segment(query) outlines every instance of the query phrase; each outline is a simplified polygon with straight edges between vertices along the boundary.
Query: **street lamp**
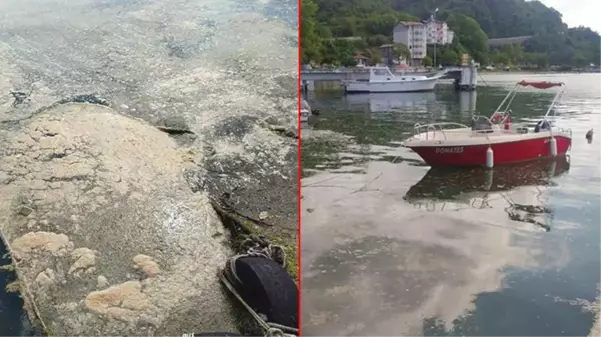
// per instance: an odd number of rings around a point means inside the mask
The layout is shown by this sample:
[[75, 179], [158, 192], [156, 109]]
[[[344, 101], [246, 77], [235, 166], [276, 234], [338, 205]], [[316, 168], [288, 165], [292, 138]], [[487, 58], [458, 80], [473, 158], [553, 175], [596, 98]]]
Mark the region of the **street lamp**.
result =
[[[436, 30], [435, 28], [434, 37], [434, 63], [433, 65], [436, 70], [438, 66], [436, 62], [436, 55], [437, 37]], [[439, 9], [437, 7], [432, 14], [432, 19], [435, 26], [433, 27], [436, 27], [436, 22], [435, 16]]]

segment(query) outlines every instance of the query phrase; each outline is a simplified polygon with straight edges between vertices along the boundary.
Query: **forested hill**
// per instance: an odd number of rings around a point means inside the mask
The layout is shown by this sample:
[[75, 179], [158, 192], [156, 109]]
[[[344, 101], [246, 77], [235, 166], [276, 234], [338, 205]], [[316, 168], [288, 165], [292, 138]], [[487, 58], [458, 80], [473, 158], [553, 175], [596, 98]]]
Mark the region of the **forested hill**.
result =
[[[455, 46], [456, 51], [467, 51], [485, 64], [488, 60], [488, 52], [473, 46], [481, 46], [483, 43], [473, 43], [482, 37], [481, 31], [489, 38], [496, 38], [531, 35], [535, 36], [524, 44], [524, 52], [546, 57], [548, 63], [555, 64], [582, 66], [589, 63], [599, 64], [601, 41], [598, 33], [584, 27], [568, 29], [559, 12], [537, 1], [513, 0], [302, 0], [303, 16], [303, 41], [312, 34], [315, 42], [317, 37], [323, 38], [351, 36], [361, 36], [366, 37], [378, 35], [392, 36], [392, 27], [400, 20], [425, 19], [438, 7], [439, 10], [436, 15], [438, 19], [449, 21], [451, 28], [456, 31], [459, 45]], [[316, 49], [311, 53], [315, 54], [320, 47], [312, 45], [310, 41], [306, 41], [308, 49]], [[305, 19], [311, 28], [305, 32]], [[304, 13], [305, 7], [309, 8], [308, 13]]]
[[428, 16], [434, 9], [439, 8], [437, 16], [443, 19], [451, 12], [458, 12], [474, 18], [489, 38], [495, 38], [555, 33], [566, 30], [567, 26], [562, 21], [560, 13], [552, 8], [547, 7], [538, 1], [510, 0], [447, 0], [443, 1], [421, 0], [391, 0], [391, 7], [396, 10], [405, 11], [420, 17]]
[[428, 0], [314, 0], [319, 8], [317, 19], [323, 22], [334, 20], [338, 20], [343, 17], [358, 19], [364, 18], [374, 14], [385, 14], [394, 11], [403, 12], [422, 19], [426, 18], [438, 7], [437, 18], [445, 19], [450, 13], [457, 12], [474, 18], [489, 38], [494, 38], [529, 35], [555, 33], [567, 30], [567, 26], [562, 21], [560, 13], [555, 10], [544, 5], [538, 1], [512, 0], [446, 0], [442, 1]]

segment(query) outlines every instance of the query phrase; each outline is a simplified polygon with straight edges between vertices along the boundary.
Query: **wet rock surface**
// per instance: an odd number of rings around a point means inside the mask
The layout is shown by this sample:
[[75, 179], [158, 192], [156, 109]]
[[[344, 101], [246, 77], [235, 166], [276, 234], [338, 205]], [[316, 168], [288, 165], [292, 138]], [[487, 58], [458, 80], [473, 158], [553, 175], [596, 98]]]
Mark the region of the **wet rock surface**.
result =
[[[25, 122], [18, 136], [10, 137], [1, 153], [0, 170], [5, 178], [0, 188], [1, 230], [5, 240], [9, 243], [28, 304], [37, 311], [46, 330], [52, 334], [94, 335], [100, 331], [107, 334], [140, 334], [140, 327], [148, 334], [170, 327], [166, 317], [180, 305], [193, 298], [199, 315], [210, 313], [226, 313], [216, 317], [211, 326], [199, 326], [195, 317], [188, 317], [187, 329], [237, 329], [228, 312], [232, 310], [216, 279], [217, 268], [224, 264], [230, 252], [226, 244], [227, 236], [214, 237], [223, 228], [211, 207], [207, 193], [192, 193], [181, 171], [193, 166], [171, 138], [148, 124], [116, 113], [110, 109], [98, 105], [66, 104], [46, 111]], [[22, 199], [30, 200], [31, 213], [26, 216], [17, 211]], [[67, 153], [64, 157], [52, 157], [55, 152]], [[202, 293], [201, 302], [195, 298]]]
[[[220, 179], [227, 175], [229, 186], [243, 185], [251, 191], [256, 185], [267, 186], [280, 178], [285, 181], [277, 187], [289, 198], [295, 199], [297, 126], [296, 105], [296, 47], [285, 41], [296, 38], [296, 23], [285, 13], [294, 12], [296, 3], [254, 2], [242, 4], [238, 1], [222, 1], [184, 2], [176, 5], [157, 1], [97, 5], [96, 1], [88, 1], [70, 7], [64, 18], [70, 25], [57, 25], [55, 17], [48, 17], [44, 12], [45, 6], [32, 0], [21, 3], [10, 1], [3, 4], [6, 11], [14, 14], [6, 17], [8, 30], [1, 35], [0, 68], [6, 76], [0, 82], [0, 89], [8, 93], [0, 97], [0, 123], [8, 127], [56, 103], [81, 102], [108, 104], [122, 114], [140, 118], [175, 136], [178, 143], [208, 151], [206, 169], [219, 172]], [[14, 97], [8, 94], [12, 89], [28, 93], [31, 102], [13, 108]], [[46, 31], [61, 31], [64, 39], [49, 44]], [[173, 48], [186, 49], [186, 57], [173, 57]], [[92, 15], [101, 9], [104, 20]], [[296, 222], [295, 215], [286, 219], [285, 223]], [[39, 55], [44, 53], [55, 58], [51, 61]], [[288, 206], [284, 213], [297, 212]]]

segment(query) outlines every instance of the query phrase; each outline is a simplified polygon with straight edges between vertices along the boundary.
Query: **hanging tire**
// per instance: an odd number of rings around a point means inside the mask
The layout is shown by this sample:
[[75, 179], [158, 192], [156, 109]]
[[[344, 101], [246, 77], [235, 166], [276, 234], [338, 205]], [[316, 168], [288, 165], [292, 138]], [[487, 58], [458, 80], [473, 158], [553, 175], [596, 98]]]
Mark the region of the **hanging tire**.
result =
[[[282, 266], [273, 260], [268, 258], [252, 256], [244, 256], [234, 260], [235, 266], [236, 277], [232, 277], [226, 273], [229, 280], [246, 303], [257, 312], [267, 316], [267, 321], [271, 323], [275, 323], [292, 328], [298, 329], [298, 288], [289, 274]], [[230, 269], [228, 265], [225, 270]]]

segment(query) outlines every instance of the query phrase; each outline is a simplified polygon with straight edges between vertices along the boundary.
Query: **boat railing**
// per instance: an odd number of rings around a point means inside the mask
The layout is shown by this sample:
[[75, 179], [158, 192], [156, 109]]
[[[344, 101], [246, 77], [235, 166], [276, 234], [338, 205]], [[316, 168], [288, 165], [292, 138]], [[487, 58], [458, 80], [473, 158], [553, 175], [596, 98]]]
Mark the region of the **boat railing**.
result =
[[495, 123], [492, 122], [490, 118], [482, 115], [475, 115], [471, 117], [474, 122], [478, 122], [479, 120], [483, 120], [485, 121], [492, 127]]
[[447, 139], [447, 135], [446, 135], [444, 127], [451, 126], [459, 127], [464, 128], [470, 128], [463, 124], [452, 122], [440, 122], [436, 123], [423, 124], [417, 123], [414, 126], [414, 135], [417, 135], [425, 132], [426, 136], [426, 140], [430, 140], [430, 132], [433, 134], [431, 139], [436, 140], [436, 132], [441, 133], [445, 140]]
[[486, 128], [481, 130], [474, 130], [472, 127], [472, 133], [480, 136], [484, 135], [488, 141], [489, 137], [489, 133], [494, 132], [495, 130], [494, 125], [495, 125], [491, 120], [491, 119], [485, 116], [481, 115], [476, 115], [472, 116], [472, 121], [475, 123], [483, 119], [490, 128]]

